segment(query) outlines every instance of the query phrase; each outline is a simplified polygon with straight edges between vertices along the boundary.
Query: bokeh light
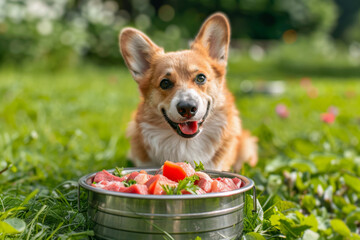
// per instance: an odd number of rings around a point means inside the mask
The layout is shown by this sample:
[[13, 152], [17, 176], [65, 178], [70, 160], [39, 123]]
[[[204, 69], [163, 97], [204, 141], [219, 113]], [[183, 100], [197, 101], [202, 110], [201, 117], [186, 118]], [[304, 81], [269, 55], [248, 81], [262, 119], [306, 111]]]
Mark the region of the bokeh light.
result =
[[255, 44], [251, 46], [249, 50], [249, 55], [253, 60], [258, 61], [262, 61], [265, 56], [265, 52], [263, 48], [260, 46]]
[[165, 5], [161, 6], [158, 12], [159, 18], [164, 21], [167, 22], [171, 21], [174, 17], [175, 15], [175, 11], [173, 7], [169, 5]]
[[297, 32], [295, 30], [291, 29], [286, 31], [285, 31], [282, 36], [283, 40], [286, 44], [290, 44], [295, 42], [297, 38]]

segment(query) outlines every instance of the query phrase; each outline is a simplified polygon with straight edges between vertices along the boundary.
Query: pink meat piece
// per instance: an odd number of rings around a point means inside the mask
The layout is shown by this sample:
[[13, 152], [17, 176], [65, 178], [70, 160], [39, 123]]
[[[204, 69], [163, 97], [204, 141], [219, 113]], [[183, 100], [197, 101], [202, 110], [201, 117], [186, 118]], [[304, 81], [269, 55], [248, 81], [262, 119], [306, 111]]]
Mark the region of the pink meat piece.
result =
[[148, 194], [148, 187], [145, 185], [134, 184], [129, 187], [125, 188], [123, 188], [121, 192], [128, 193], [142, 194], [144, 195]]
[[122, 182], [118, 182], [115, 181], [111, 182], [110, 182], [102, 189], [106, 190], [119, 192], [124, 188], [125, 188], [124, 184]]
[[175, 163], [175, 164], [181, 167], [185, 172], [187, 177], [191, 176], [195, 174], [195, 170], [194, 169], [190, 164], [183, 162], [179, 162]]
[[214, 180], [211, 184], [211, 191], [212, 193], [219, 192], [231, 191], [232, 189], [227, 185], [225, 183], [218, 180]]
[[161, 174], [158, 182], [158, 184], [162, 185], [166, 185], [171, 187], [175, 187], [174, 186], [176, 187], [178, 184], [177, 182], [173, 181], [162, 175]]
[[123, 183], [122, 182], [114, 181], [108, 181], [104, 180], [97, 183], [91, 185], [91, 186], [102, 189], [112, 191], [119, 191], [122, 190], [120, 189], [125, 187]]
[[91, 186], [102, 189], [107, 186], [110, 182], [105, 180], [103, 180], [97, 183], [92, 183]]
[[208, 193], [211, 192], [212, 186], [212, 184], [213, 180], [201, 179], [195, 184], [198, 185], [204, 192]]
[[196, 192], [198, 195], [208, 193], [206, 192], [202, 189], [201, 188], [196, 191]]
[[149, 188], [152, 183], [156, 181], [158, 181], [158, 184], [163, 185], [167, 185], [172, 187], [173, 186], [177, 186], [178, 184], [177, 182], [173, 181], [162, 175], [158, 174], [156, 175], [151, 177], [145, 184], [145, 185]]
[[223, 183], [228, 186], [231, 190], [235, 190], [239, 188], [235, 185], [235, 184], [232, 179], [228, 178], [221, 178], [219, 181]]
[[196, 175], [201, 179], [203, 179], [212, 180], [210, 176], [206, 173], [202, 172], [195, 172], [195, 176]]
[[140, 173], [133, 179], [135, 180], [137, 184], [145, 184], [149, 179], [153, 177], [153, 175], [148, 174], [144, 173]]
[[136, 176], [137, 176], [141, 173], [137, 172], [134, 172], [130, 173], [130, 174], [127, 179], [127, 181], [130, 180], [134, 180]]
[[97, 173], [96, 174], [94, 178], [94, 182], [98, 183], [99, 182], [104, 180], [109, 181], [118, 181], [120, 182], [124, 180], [119, 177], [115, 176], [111, 174], [105, 170], [102, 171]]
[[205, 193], [207, 193], [211, 192], [211, 185], [213, 181], [209, 175], [203, 172], [195, 172], [195, 176], [196, 174], [200, 179], [196, 181], [195, 180], [195, 184], [199, 186]]
[[238, 189], [244, 186], [245, 183], [240, 179], [236, 177], [232, 179], [232, 180]]

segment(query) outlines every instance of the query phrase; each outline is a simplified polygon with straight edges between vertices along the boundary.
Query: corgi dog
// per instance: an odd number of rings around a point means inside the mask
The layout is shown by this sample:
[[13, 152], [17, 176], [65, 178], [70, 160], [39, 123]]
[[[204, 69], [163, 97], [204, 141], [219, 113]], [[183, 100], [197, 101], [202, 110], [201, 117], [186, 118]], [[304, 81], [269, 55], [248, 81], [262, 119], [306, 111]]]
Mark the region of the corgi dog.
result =
[[131, 148], [128, 156], [136, 166], [160, 166], [167, 160], [178, 162], [186, 161], [192, 164], [201, 161], [206, 169], [219, 170], [239, 170], [245, 161], [254, 166], [257, 161], [257, 138], [252, 136], [248, 131], [242, 129], [239, 113], [235, 105], [234, 98], [227, 87], [225, 78], [230, 39], [230, 26], [227, 17], [221, 13], [215, 13], [204, 22], [189, 50], [184, 50], [166, 53], [142, 32], [132, 28], [126, 28], [121, 31], [119, 37], [120, 51], [131, 74], [138, 85], [141, 97], [141, 101], [133, 119], [128, 126], [127, 135], [130, 139]]

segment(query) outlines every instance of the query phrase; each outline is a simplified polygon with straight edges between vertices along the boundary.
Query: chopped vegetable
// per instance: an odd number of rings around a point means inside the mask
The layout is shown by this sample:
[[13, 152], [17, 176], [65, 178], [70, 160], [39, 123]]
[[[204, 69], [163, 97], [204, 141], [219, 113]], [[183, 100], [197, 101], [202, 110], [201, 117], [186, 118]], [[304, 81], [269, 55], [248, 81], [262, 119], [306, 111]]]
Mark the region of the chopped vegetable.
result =
[[163, 175], [170, 179], [170, 180], [177, 181], [177, 182], [184, 179], [187, 175], [183, 168], [175, 163], [168, 161], [167, 160], [164, 164], [163, 169]]

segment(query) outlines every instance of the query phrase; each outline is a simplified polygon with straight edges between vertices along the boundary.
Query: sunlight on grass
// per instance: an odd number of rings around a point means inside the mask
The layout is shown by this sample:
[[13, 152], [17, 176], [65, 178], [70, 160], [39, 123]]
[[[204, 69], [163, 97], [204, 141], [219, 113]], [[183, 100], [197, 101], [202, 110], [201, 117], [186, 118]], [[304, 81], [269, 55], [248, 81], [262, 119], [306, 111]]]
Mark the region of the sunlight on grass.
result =
[[[126, 157], [130, 145], [125, 135], [127, 125], [139, 101], [137, 86], [125, 68], [102, 68], [86, 64], [80, 68], [52, 72], [40, 70], [5, 68], [0, 72], [0, 148], [3, 154], [0, 160], [0, 180], [0, 205], [2, 220], [12, 217], [24, 220], [28, 227], [19, 235], [24, 238], [72, 237], [77, 238], [93, 236], [93, 232], [86, 225], [84, 214], [77, 212], [77, 178], [91, 172], [130, 165]], [[255, 180], [260, 195], [259, 200], [265, 213], [263, 219], [249, 217], [245, 221], [245, 232], [252, 236], [284, 236], [289, 226], [298, 229], [288, 234], [297, 237], [309, 229], [304, 226], [316, 215], [323, 227], [312, 231], [328, 237], [338, 237], [346, 233], [338, 232], [329, 219], [336, 218], [347, 223], [353, 235], [356, 228], [356, 215], [359, 211], [359, 189], [351, 183], [360, 175], [359, 161], [360, 115], [357, 109], [360, 104], [360, 91], [359, 78], [323, 75], [312, 77], [282, 70], [270, 62], [257, 63], [242, 59], [229, 62], [228, 84], [236, 99], [244, 127], [251, 130], [259, 139], [260, 162], [257, 168], [245, 167], [245, 174]], [[285, 88], [284, 94], [272, 95], [258, 90], [273, 80], [283, 81]], [[339, 112], [333, 124], [327, 124], [321, 120], [321, 114], [327, 112], [332, 105]], [[283, 104], [290, 113], [281, 119], [274, 110], [278, 104]], [[244, 91], [244, 80], [252, 85], [252, 91]], [[296, 208], [292, 218], [286, 210], [289, 205]], [[30, 199], [25, 197], [35, 190]], [[13, 207], [11, 215], [7, 215]]]

